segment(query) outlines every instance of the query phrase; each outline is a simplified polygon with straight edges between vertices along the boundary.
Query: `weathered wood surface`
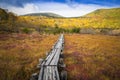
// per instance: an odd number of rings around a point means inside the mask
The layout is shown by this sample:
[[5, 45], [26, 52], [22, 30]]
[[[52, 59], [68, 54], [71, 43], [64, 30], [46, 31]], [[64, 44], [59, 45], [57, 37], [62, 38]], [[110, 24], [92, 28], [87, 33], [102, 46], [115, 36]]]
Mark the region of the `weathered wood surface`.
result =
[[64, 38], [63, 34], [61, 34], [57, 42], [53, 45], [52, 49], [49, 53], [45, 60], [41, 63], [40, 68], [41, 68], [38, 76], [38, 80], [60, 80], [60, 78], [58, 70], [58, 65], [60, 57], [60, 54], [62, 54], [62, 51], [64, 47], [63, 48], [64, 44]]

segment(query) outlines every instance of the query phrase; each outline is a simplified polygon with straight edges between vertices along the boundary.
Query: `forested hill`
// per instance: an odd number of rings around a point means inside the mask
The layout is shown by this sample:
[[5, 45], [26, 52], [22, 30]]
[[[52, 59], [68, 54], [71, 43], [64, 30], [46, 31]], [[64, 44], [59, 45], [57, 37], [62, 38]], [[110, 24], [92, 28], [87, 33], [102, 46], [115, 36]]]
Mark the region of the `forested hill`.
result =
[[63, 16], [53, 13], [33, 13], [29, 14], [22, 15], [24, 16], [42, 16], [55, 18], [62, 18]]
[[3, 10], [5, 9], [0, 8], [0, 20], [2, 21], [4, 20], [8, 21], [6, 20], [16, 19], [18, 17], [16, 16], [11, 12], [8, 12], [8, 10]]

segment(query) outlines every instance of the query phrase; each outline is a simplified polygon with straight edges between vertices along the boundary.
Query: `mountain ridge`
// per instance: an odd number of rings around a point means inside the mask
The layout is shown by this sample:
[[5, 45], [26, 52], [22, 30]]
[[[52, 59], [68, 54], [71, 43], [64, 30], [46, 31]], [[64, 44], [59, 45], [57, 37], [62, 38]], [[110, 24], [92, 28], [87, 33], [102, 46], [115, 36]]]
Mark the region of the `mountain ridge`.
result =
[[33, 13], [22, 15], [20, 16], [43, 16], [48, 17], [57, 18], [64, 17], [62, 16], [61, 15], [49, 12], [44, 12], [46, 13]]
[[116, 18], [120, 18], [119, 12], [120, 14], [120, 8], [112, 8], [108, 9], [98, 9], [83, 16], [86, 17], [100, 17], [109, 18], [107, 17], [111, 18], [109, 17]]
[[120, 18], [119, 12], [120, 14], [120, 8], [118, 7], [119, 8], [115, 8], [103, 9], [105, 8], [101, 9], [96, 9], [96, 10], [89, 13], [85, 15], [76, 17], [65, 17], [58, 14], [49, 12], [41, 13], [33, 13], [22, 15], [23, 16], [42, 16], [56, 18], [75, 18], [88, 17], [96, 17], [109, 18], [107, 17], [111, 18], [109, 17], [116, 18]]

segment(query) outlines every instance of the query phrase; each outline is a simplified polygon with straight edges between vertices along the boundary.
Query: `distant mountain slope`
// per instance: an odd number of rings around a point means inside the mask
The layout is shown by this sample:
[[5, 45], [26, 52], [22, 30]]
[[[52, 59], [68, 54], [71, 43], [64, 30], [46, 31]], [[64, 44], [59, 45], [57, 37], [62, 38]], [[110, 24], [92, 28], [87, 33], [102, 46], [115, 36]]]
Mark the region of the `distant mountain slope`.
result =
[[111, 18], [120, 18], [120, 8], [113, 8], [111, 9], [101, 9], [95, 10], [95, 11], [88, 14], [83, 17], [98, 17]]
[[63, 17], [63, 16], [53, 13], [30, 13], [32, 14], [27, 14], [22, 16], [42, 16], [49, 17], [58, 18], [59, 17]]

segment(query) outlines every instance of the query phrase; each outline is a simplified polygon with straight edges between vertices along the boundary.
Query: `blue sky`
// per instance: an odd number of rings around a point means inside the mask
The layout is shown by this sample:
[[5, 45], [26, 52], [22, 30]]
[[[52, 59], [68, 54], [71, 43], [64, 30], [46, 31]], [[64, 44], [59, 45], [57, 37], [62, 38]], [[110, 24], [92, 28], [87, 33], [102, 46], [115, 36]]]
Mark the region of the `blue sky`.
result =
[[28, 13], [32, 13], [47, 12], [51, 12], [59, 14], [63, 16], [69, 17], [73, 17], [85, 15], [86, 14], [97, 9], [104, 8], [109, 8], [120, 7], [120, 0], [0, 0], [0, 7], [5, 9], [9, 9], [8, 10], [13, 12], [19, 15], [27, 14]]

